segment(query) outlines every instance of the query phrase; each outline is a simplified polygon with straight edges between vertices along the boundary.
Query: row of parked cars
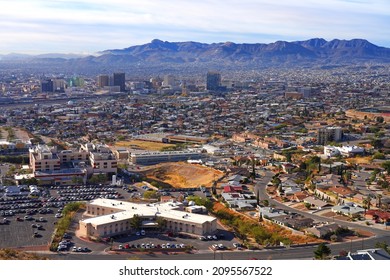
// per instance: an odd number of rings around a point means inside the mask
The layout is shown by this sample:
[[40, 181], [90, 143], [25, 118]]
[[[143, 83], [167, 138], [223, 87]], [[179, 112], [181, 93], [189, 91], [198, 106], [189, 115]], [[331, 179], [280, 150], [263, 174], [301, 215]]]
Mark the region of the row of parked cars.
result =
[[118, 249], [122, 250], [123, 249], [183, 249], [186, 247], [185, 244], [163, 243], [164, 244], [145, 243], [138, 243], [128, 244], [129, 243], [122, 245], [121, 243], [118, 247]]
[[207, 241], [216, 240], [223, 239], [223, 237], [221, 234], [220, 236], [214, 235], [210, 235], [206, 236], [201, 236], [200, 235], [199, 240], [203, 241]]
[[90, 186], [84, 186], [82, 187], [77, 187], [60, 189], [57, 191], [58, 195], [57, 200], [64, 201], [79, 201], [92, 200], [98, 198], [118, 199], [122, 197], [120, 193], [112, 187]]

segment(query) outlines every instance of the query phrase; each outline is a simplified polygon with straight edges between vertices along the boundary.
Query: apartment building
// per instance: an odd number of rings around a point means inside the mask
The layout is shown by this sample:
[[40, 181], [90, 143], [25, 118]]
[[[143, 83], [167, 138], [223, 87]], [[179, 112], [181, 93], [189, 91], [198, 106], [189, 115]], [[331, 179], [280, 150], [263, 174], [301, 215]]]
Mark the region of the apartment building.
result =
[[117, 160], [113, 152], [109, 149], [107, 145], [87, 143], [88, 144], [82, 145], [81, 149], [89, 153], [89, 159], [92, 169], [92, 174], [105, 173], [112, 173], [117, 174]]
[[75, 177], [80, 178], [85, 182], [86, 180], [86, 176], [99, 173], [112, 174], [117, 174], [117, 161], [114, 155], [107, 146], [101, 145], [95, 145], [88, 143], [80, 149], [57, 151], [57, 147], [50, 147], [46, 145], [38, 145], [29, 149], [30, 164], [34, 177], [44, 184], [71, 184]]
[[59, 156], [58, 155], [57, 151], [57, 147], [49, 147], [46, 145], [38, 145], [29, 149], [30, 166], [32, 169], [34, 173], [38, 171], [49, 171], [60, 170], [61, 166], [61, 161]]

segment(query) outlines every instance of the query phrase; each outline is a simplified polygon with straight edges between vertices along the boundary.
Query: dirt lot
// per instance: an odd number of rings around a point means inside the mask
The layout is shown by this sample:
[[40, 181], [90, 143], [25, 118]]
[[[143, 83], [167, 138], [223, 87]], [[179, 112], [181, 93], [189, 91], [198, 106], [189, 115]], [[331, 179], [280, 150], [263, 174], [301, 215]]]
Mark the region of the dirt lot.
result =
[[151, 168], [144, 172], [147, 177], [155, 180], [164, 182], [169, 184], [177, 188], [192, 188], [197, 187], [201, 185], [209, 186], [216, 180], [223, 176], [223, 172], [199, 165], [195, 165], [184, 163], [163, 163], [157, 165], [153, 168]]
[[[12, 128], [12, 129], [14, 133], [14, 137], [15, 139], [19, 139], [23, 141], [28, 141], [30, 138], [27, 132], [24, 130], [17, 128]], [[0, 127], [1, 131], [1, 138], [3, 139], [7, 139], [8, 135], [8, 131], [4, 128], [6, 127]]]
[[160, 151], [162, 148], [167, 147], [172, 147], [176, 145], [170, 144], [160, 143], [156, 142], [152, 142], [136, 140], [132, 140], [130, 141], [120, 141], [115, 143], [115, 146], [118, 147], [124, 147], [129, 148], [146, 150], [155, 151]]
[[362, 157], [350, 158], [346, 159], [346, 161], [352, 164], [370, 164], [372, 162], [372, 158], [369, 156], [367, 157]]

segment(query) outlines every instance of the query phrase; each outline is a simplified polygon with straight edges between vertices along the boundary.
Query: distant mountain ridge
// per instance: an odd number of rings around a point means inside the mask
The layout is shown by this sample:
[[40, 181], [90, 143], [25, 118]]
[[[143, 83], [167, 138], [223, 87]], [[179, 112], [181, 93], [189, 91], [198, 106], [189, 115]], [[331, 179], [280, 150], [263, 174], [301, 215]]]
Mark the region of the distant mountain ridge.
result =
[[261, 43], [236, 43], [232, 42], [214, 43], [209, 44], [190, 41], [186, 42], [169, 42], [156, 39], [146, 44], [133, 46], [122, 49], [105, 50], [95, 55], [76, 57], [72, 55], [64, 55], [50, 54], [34, 56], [16, 54], [5, 56], [0, 56], [0, 63], [19, 65], [27, 65], [32, 69], [59, 69], [60, 71], [79, 72], [94, 74], [118, 70], [142, 76], [149, 75], [157, 75], [165, 73], [189, 73], [194, 74], [203, 73], [209, 69], [217, 69], [223, 71], [248, 71], [274, 67], [303, 67], [307, 68], [334, 67], [349, 65], [381, 64], [390, 62], [390, 48], [380, 47], [375, 45], [364, 39], [341, 40], [335, 39], [330, 41], [320, 38], [315, 38], [303, 41], [277, 41], [269, 44]]
[[341, 40], [335, 39], [330, 41], [320, 38], [315, 38], [304, 41], [295, 41], [291, 42], [283, 41], [279, 41], [268, 44], [257, 43], [253, 44], [238, 44], [231, 42], [209, 44], [194, 42], [169, 42], [156, 39], [147, 44], [135, 46], [123, 49], [105, 50], [101, 54], [97, 59], [108, 59], [112, 56], [121, 56], [131, 61], [170, 62], [182, 63], [187, 62], [206, 62], [219, 60], [240, 61], [262, 61], [275, 60], [280, 62], [294, 59], [298, 61], [305, 60], [312, 60], [325, 59], [334, 62], [357, 60], [381, 60], [390, 61], [390, 49], [377, 46], [364, 39]]

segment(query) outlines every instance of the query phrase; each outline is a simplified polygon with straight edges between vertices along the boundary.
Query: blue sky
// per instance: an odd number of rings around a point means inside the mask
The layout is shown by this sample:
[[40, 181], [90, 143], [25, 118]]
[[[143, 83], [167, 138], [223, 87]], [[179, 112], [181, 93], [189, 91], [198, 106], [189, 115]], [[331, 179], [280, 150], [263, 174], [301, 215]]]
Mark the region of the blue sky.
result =
[[0, 0], [0, 55], [14, 52], [35, 54], [42, 53], [81, 53], [90, 54], [107, 49], [123, 48], [146, 43], [156, 38], [168, 41], [195, 41], [209, 43], [230, 41], [240, 43], [267, 43], [279, 40], [293, 41], [320, 37], [328, 40], [362, 38], [380, 46], [390, 47], [390, 0], [301, 0], [297, 1], [275, 0], [127, 0], [79, 0]]

